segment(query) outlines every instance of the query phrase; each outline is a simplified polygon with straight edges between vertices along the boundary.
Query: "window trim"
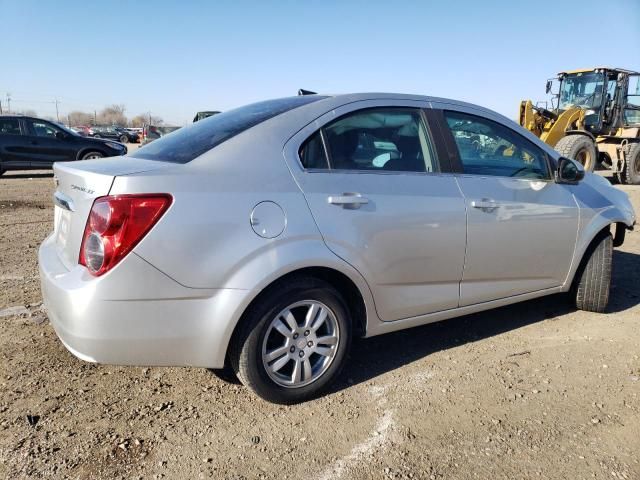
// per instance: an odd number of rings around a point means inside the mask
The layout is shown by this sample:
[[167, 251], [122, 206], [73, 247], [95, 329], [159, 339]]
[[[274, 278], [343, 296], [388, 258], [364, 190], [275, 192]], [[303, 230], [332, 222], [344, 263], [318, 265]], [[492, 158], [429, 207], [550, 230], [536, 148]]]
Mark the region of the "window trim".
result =
[[[366, 174], [405, 175], [409, 174], [414, 175], [438, 175], [451, 172], [447, 171], [443, 171], [441, 159], [441, 150], [438, 146], [437, 140], [431, 129], [430, 121], [429, 117], [425, 114], [426, 107], [416, 106], [394, 105], [381, 105], [361, 108], [352, 110], [332, 119], [311, 133], [302, 140], [297, 151], [297, 160], [299, 165], [303, 172], [314, 173]], [[419, 121], [424, 129], [426, 135], [429, 142], [431, 158], [435, 168], [432, 172], [426, 171], [426, 162], [425, 165], [425, 171], [393, 170], [345, 169], [332, 168], [332, 160], [325, 129], [328, 126], [348, 116], [370, 110], [410, 110], [418, 115]], [[303, 165], [300, 152], [304, 144], [319, 131], [322, 142], [322, 145], [327, 162], [328, 168], [307, 168]]]
[[[438, 121], [449, 156], [452, 160], [452, 171], [457, 175], [480, 177], [485, 177], [506, 178], [520, 181], [525, 180], [533, 182], [555, 182], [553, 174], [554, 170], [550, 160], [549, 154], [543, 149], [528, 139], [511, 127], [494, 119], [474, 113], [470, 113], [466, 111], [449, 108], [438, 108], [433, 110], [437, 112]], [[524, 177], [516, 177], [504, 175], [494, 175], [471, 173], [465, 172], [461, 157], [453, 134], [448, 126], [446, 119], [445, 112], [461, 114], [494, 123], [507, 130], [542, 153], [547, 172], [546, 177], [537, 179]]]

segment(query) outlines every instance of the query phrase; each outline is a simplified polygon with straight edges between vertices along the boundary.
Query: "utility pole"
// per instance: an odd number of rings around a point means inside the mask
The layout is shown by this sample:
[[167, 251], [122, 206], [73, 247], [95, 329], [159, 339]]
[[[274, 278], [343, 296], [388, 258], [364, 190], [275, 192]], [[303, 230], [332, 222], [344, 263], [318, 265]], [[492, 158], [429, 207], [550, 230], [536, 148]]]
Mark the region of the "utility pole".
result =
[[0, 99], [0, 115], [3, 114], [2, 107], [2, 102]]
[[7, 108], [9, 115], [11, 112], [10, 106], [11, 100], [11, 94], [7, 92], [6, 94], [7, 104]]
[[55, 100], [56, 113], [56, 117], [58, 122], [60, 121], [59, 116], [59, 111], [58, 106], [59, 102], [57, 98]]
[[97, 113], [95, 109], [94, 112], [94, 125], [97, 125]]

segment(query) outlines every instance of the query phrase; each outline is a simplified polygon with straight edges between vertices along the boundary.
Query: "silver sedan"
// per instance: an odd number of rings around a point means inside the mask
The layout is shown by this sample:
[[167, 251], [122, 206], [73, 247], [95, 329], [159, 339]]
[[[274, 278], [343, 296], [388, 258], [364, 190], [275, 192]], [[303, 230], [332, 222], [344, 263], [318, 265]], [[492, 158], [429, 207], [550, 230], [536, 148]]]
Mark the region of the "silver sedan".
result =
[[195, 366], [233, 370], [244, 384], [269, 401], [292, 404], [316, 396], [337, 378], [344, 364], [353, 336], [368, 337], [560, 292], [569, 292], [579, 309], [604, 312], [608, 300], [613, 246], [622, 244], [626, 230], [636, 223], [628, 197], [601, 177], [585, 172], [579, 163], [565, 158], [508, 119], [481, 107], [445, 99], [399, 94], [352, 94], [334, 96], [308, 95], [261, 102], [224, 112], [170, 134], [126, 157], [55, 164], [55, 230], [40, 246], [39, 261], [44, 299], [53, 326], [64, 345], [77, 357], [93, 362], [135, 365]]

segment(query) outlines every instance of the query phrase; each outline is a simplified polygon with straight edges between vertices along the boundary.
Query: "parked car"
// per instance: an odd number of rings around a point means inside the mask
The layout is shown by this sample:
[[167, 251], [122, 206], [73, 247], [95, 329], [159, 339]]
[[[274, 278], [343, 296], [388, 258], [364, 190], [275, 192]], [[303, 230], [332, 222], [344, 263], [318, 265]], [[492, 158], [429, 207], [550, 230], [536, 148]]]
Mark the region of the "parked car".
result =
[[92, 159], [125, 155], [128, 149], [120, 143], [84, 137], [74, 131], [56, 123], [32, 117], [20, 116], [0, 116], [0, 175], [8, 170], [46, 169], [51, 168], [54, 162]]
[[125, 144], [130, 142], [135, 143], [139, 142], [139, 137], [136, 133], [128, 132], [125, 128], [116, 126], [92, 126], [90, 129], [89, 136], [96, 138], [103, 138], [116, 140]]
[[509, 119], [484, 108], [452, 100], [397, 94], [356, 94], [333, 96], [309, 95], [261, 102], [221, 113], [186, 127], [120, 159], [56, 164], [54, 168], [59, 184], [55, 194], [57, 227], [39, 249], [40, 278], [49, 318], [65, 346], [79, 358], [94, 362], [135, 365], [187, 365], [220, 369], [229, 364], [241, 381], [266, 400], [282, 403], [300, 402], [317, 395], [335, 380], [344, 365], [353, 335], [369, 337], [560, 292], [569, 292], [579, 309], [602, 312], [608, 301], [613, 247], [623, 243], [626, 229], [635, 225], [635, 215], [627, 194], [558, 153]]
[[129, 132], [138, 135], [139, 140], [142, 137], [143, 129], [144, 128], [133, 127], [129, 127], [131, 128], [124, 128]]
[[176, 126], [160, 126], [148, 125], [143, 128], [142, 140], [140, 144], [145, 145], [163, 136], [173, 132], [181, 128]]
[[70, 127], [73, 131], [81, 135], [82, 136], [90, 136], [92, 132], [89, 126], [73, 126], [75, 127]]

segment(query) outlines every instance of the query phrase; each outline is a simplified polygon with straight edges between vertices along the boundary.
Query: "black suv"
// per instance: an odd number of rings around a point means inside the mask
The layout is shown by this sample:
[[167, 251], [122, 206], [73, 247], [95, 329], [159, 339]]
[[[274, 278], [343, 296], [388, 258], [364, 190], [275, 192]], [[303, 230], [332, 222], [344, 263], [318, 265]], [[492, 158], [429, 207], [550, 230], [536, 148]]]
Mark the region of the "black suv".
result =
[[127, 147], [116, 142], [84, 137], [69, 129], [59, 124], [38, 118], [19, 116], [0, 116], [0, 175], [8, 170], [46, 169], [51, 168], [54, 162], [80, 160], [123, 155], [127, 153]]
[[122, 143], [126, 143], [130, 142], [135, 143], [139, 142], [139, 138], [138, 134], [126, 130], [125, 128], [116, 126], [91, 126], [89, 136], [96, 138], [103, 138], [116, 140]]

